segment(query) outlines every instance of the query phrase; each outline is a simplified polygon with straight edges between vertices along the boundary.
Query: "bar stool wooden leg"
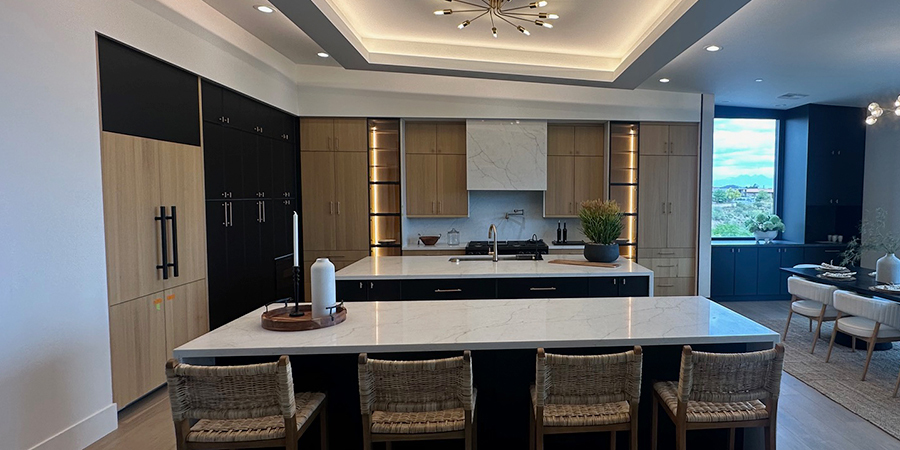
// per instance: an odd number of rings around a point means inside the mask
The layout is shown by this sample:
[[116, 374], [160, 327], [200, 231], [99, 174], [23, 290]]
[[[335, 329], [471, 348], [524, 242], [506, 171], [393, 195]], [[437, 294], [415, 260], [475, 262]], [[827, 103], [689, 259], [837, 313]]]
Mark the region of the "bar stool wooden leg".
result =
[[686, 441], [686, 425], [682, 424], [676, 423], [676, 450], [687, 450]]
[[616, 431], [611, 431], [610, 434], [610, 448], [611, 450], [615, 450], [616, 448]]
[[813, 339], [812, 347], [810, 353], [813, 354], [816, 346], [817, 340], [818, 340], [827, 305], [823, 305], [819, 316], [817, 320], [818, 323], [816, 329]]
[[535, 422], [534, 409], [533, 404], [529, 416], [530, 417], [529, 424], [529, 450], [535, 450]]
[[830, 357], [834, 344], [836, 336], [838, 332], [838, 322], [843, 314], [839, 311], [836, 318], [828, 350], [825, 361], [826, 363], [829, 362]]
[[[785, 328], [783, 333], [782, 334], [782, 341], [786, 341], [786, 338], [791, 321], [793, 313], [793, 309], [789, 306], [789, 312]], [[791, 306], [794, 303], [792, 302]]]
[[898, 374], [898, 376], [892, 396], [893, 397], [897, 397], [898, 389], [900, 389], [900, 374]]
[[851, 338], [851, 352], [856, 352], [856, 338], [857, 337], [853, 336]]
[[656, 392], [654, 391], [652, 398], [652, 411], [651, 434], [651, 450], [657, 450], [658, 430], [658, 418], [659, 406]]
[[729, 450], [734, 450], [735, 448], [735, 435], [736, 429], [734, 428], [730, 428], [729, 431]]
[[632, 411], [630, 429], [630, 450], [638, 450], [638, 409], [637, 404], [633, 404], [631, 408]]
[[812, 320], [813, 322], [812, 318], [808, 318], [809, 324], [809, 332], [812, 332]]
[[861, 381], [865, 381], [865, 380], [870, 363], [874, 348], [877, 341], [877, 337], [879, 329], [881, 324], [878, 322], [876, 322], [871, 339], [867, 341], [867, 355], [862, 376]]

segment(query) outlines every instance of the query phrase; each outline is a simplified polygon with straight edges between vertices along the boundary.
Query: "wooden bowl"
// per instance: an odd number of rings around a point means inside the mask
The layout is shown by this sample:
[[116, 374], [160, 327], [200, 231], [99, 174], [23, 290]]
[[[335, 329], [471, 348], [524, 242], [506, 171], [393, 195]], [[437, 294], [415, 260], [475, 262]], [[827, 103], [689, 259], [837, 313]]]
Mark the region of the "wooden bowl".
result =
[[419, 239], [424, 245], [429, 246], [435, 245], [437, 243], [441, 236], [440, 235], [436, 236], [431, 235], [429, 236], [419, 236]]

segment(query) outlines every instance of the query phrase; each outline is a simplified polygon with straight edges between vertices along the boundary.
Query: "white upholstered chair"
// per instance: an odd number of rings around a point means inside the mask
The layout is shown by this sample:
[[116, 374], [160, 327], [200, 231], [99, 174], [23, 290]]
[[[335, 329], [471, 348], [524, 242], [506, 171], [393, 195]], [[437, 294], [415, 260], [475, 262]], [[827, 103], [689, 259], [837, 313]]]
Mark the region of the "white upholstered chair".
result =
[[812, 321], [816, 319], [817, 325], [810, 353], [814, 352], [823, 322], [835, 320], [838, 311], [833, 307], [834, 293], [838, 288], [832, 286], [813, 282], [793, 275], [787, 280], [788, 290], [792, 297], [789, 314], [782, 338], [785, 342], [793, 314], [798, 314], [809, 319], [810, 332], [812, 329]]
[[[855, 339], [861, 339], [868, 343], [867, 356], [861, 380], [865, 380], [875, 344], [883, 342], [900, 341], [900, 303], [882, 299], [866, 297], [846, 291], [839, 290], [834, 293], [834, 306], [838, 312], [825, 362], [829, 361], [837, 332], [841, 332], [849, 335]], [[895, 385], [894, 396], [897, 390]]]

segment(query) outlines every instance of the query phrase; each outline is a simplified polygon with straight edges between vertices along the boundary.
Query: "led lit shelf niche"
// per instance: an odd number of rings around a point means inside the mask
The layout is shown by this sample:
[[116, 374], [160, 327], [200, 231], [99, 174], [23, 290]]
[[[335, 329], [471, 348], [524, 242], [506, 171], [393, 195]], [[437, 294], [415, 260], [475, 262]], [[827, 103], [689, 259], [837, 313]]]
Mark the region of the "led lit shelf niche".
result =
[[609, 196], [619, 204], [625, 214], [625, 227], [620, 238], [628, 241], [620, 244], [620, 252], [622, 256], [631, 259], [636, 258], [637, 234], [638, 188], [638, 174], [639, 124], [628, 122], [610, 122]]
[[401, 254], [401, 191], [399, 129], [399, 119], [370, 119], [368, 123], [369, 157], [370, 252], [372, 256], [397, 256]]

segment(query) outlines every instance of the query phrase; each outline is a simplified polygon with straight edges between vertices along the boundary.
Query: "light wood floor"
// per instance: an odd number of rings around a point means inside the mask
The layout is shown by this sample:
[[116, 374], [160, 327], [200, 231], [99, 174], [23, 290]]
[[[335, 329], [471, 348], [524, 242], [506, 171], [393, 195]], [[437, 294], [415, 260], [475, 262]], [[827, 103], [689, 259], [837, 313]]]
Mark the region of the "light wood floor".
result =
[[[780, 450], [842, 450], [855, 449], [878, 450], [900, 450], [900, 442], [788, 374], [784, 374], [778, 416], [777, 445]], [[125, 409], [119, 415], [119, 428], [88, 448], [94, 450], [128, 449], [133, 450], [175, 450], [174, 432], [166, 389], [160, 389]], [[723, 305], [749, 317], [787, 317], [787, 302], [736, 302]], [[640, 434], [649, 436], [649, 430]]]

